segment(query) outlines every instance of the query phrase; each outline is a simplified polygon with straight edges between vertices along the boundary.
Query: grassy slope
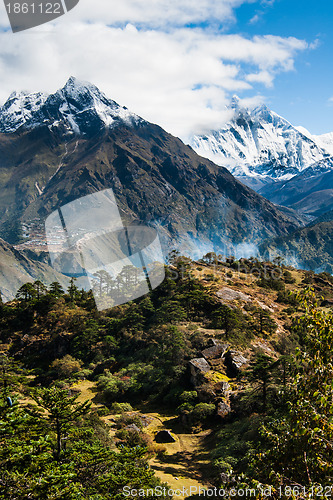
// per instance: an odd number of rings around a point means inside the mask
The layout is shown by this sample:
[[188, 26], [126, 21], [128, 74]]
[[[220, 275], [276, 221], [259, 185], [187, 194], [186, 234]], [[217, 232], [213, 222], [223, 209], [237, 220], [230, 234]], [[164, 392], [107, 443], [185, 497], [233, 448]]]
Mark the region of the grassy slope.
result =
[[[192, 263], [191, 271], [212, 297], [219, 296], [218, 302], [238, 309], [247, 315], [248, 304], [269, 312], [278, 327], [273, 335], [266, 332], [262, 335], [254, 334], [250, 339], [237, 334], [229, 340], [231, 347], [241, 351], [248, 360], [252, 360], [256, 352], [261, 351], [276, 359], [280, 355], [279, 346], [284, 336], [288, 336], [291, 316], [298, 313], [290, 310], [290, 306], [277, 302], [277, 291], [260, 287], [256, 276], [238, 271], [237, 264], [212, 266], [202, 263]], [[137, 401], [132, 403], [139, 413], [152, 417], [152, 422], [144, 432], [153, 437], [160, 428], [172, 428], [177, 437], [176, 443], [165, 445], [166, 453], [152, 457], [151, 465], [161, 479], [165, 480], [174, 488], [191, 485], [208, 486], [211, 480], [211, 471], [207, 466], [209, 459], [209, 453], [215, 445], [214, 438], [223, 427], [223, 421], [214, 421], [207, 427], [203, 426], [195, 435], [172, 421], [176, 415], [174, 408], [166, 411], [165, 403], [160, 402], [157, 407], [141, 406]], [[293, 292], [302, 290], [311, 285], [317, 293], [328, 301], [333, 300], [333, 286], [325, 276], [317, 276], [305, 271], [288, 269], [295, 282], [285, 284], [286, 289]], [[179, 321], [177, 327], [185, 336], [194, 331], [199, 332], [203, 348], [211, 337], [225, 340], [224, 329], [213, 329], [206, 320], [188, 321]], [[55, 335], [68, 339], [71, 335], [70, 331], [62, 332], [61, 323], [65, 318], [59, 316], [60, 327], [57, 334], [46, 334], [47, 327], [44, 323], [44, 332], [32, 325], [35, 336], [31, 335], [20, 343], [21, 355], [27, 347], [29, 351], [41, 348], [41, 339], [44, 352], [45, 348]], [[104, 405], [97, 388], [96, 381], [86, 380], [76, 383], [72, 380], [67, 382], [81, 391], [80, 400], [93, 400], [96, 409]], [[230, 380], [231, 388], [229, 399], [243, 390], [246, 379], [241, 375]], [[22, 330], [10, 333], [11, 339], [2, 338], [2, 351], [18, 336], [22, 339]], [[225, 368], [219, 363], [214, 363], [212, 373], [225, 375]], [[110, 432], [114, 434], [111, 412], [105, 409], [104, 420], [111, 425]], [[87, 315], [85, 311], [76, 311], [77, 319], [82, 323]], [[245, 294], [230, 300], [231, 291]], [[197, 349], [196, 356], [200, 356], [200, 349]], [[185, 356], [184, 364], [188, 364]]]

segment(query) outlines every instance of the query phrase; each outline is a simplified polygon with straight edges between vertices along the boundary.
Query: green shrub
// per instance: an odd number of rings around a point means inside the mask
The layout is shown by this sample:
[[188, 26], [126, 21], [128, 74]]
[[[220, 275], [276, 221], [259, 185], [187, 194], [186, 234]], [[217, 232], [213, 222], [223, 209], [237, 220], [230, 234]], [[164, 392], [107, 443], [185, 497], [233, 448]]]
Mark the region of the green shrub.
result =
[[117, 423], [117, 428], [121, 429], [129, 425], [134, 424], [140, 429], [144, 426], [143, 425], [141, 419], [136, 414], [128, 415], [122, 414], [117, 420], [116, 425]]
[[197, 391], [183, 391], [179, 396], [179, 400], [183, 403], [189, 403], [194, 401], [197, 397], [198, 396]]
[[261, 287], [278, 291], [286, 289], [285, 288], [285, 284], [283, 280], [279, 278], [269, 277], [263, 277], [258, 280], [257, 285]]
[[133, 409], [130, 403], [125, 403], [127, 402], [120, 403], [116, 402], [111, 405], [111, 411], [115, 414], [125, 413], [126, 412], [133, 411]]
[[285, 290], [282, 290], [278, 292], [277, 298], [277, 302], [285, 304], [288, 304], [292, 306], [298, 306], [299, 304], [299, 300], [296, 295], [295, 293], [292, 293]]
[[194, 408], [191, 413], [191, 417], [194, 422], [199, 423], [200, 423], [206, 420], [207, 418], [212, 416], [215, 412], [215, 404], [203, 403], [198, 403]]
[[296, 281], [294, 277], [293, 279], [291, 272], [286, 270], [285, 272], [284, 270], [283, 277], [286, 284], [294, 284]]
[[67, 378], [71, 376], [71, 375], [80, 371], [82, 365], [81, 361], [74, 358], [70, 355], [65, 355], [63, 358], [54, 360], [50, 366], [56, 371], [59, 378]]

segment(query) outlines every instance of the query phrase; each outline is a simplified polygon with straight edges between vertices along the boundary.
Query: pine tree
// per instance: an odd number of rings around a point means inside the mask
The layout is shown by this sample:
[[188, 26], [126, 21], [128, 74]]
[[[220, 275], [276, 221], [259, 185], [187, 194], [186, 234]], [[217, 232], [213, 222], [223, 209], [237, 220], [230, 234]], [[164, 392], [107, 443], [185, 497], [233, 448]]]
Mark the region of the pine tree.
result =
[[73, 277], [70, 279], [70, 283], [68, 289], [68, 291], [67, 289], [70, 299], [70, 301], [73, 303], [78, 294], [78, 289], [75, 284], [76, 280], [77, 279]]
[[61, 285], [57, 282], [52, 282], [49, 288], [49, 294], [56, 299], [60, 297], [65, 293]]
[[276, 485], [285, 484], [297, 484], [307, 488], [318, 483], [328, 486], [333, 484], [333, 350], [333, 313], [319, 310], [313, 293], [309, 292], [303, 301], [306, 313], [298, 319], [295, 327], [304, 343], [304, 348], [298, 350], [293, 362], [295, 369], [294, 377], [289, 392], [287, 413], [273, 420], [262, 428], [263, 444], [266, 449], [259, 453], [255, 461], [255, 472], [260, 480], [272, 482]]
[[[78, 395], [68, 396], [68, 390], [58, 388], [54, 386], [49, 388], [38, 389], [31, 394], [32, 397], [37, 404], [33, 411], [33, 415], [45, 420], [50, 427], [56, 434], [56, 445], [55, 456], [57, 460], [59, 460], [62, 452], [62, 441], [65, 439], [72, 422], [88, 412], [91, 405], [92, 404], [87, 402], [83, 403], [78, 403], [77, 400]], [[45, 411], [47, 412], [45, 416]]]
[[33, 286], [36, 292], [37, 299], [39, 300], [42, 295], [44, 295], [47, 291], [47, 289], [45, 285], [39, 280], [38, 280], [33, 283]]
[[22, 285], [17, 292], [16, 297], [18, 299], [22, 299], [25, 303], [29, 302], [38, 295], [37, 294], [35, 287], [32, 283], [27, 283], [23, 285]]
[[272, 376], [272, 369], [275, 363], [273, 359], [265, 354], [259, 353], [254, 360], [250, 365], [248, 372], [249, 380], [257, 384], [262, 392], [263, 413], [266, 411], [267, 397], [267, 388]]

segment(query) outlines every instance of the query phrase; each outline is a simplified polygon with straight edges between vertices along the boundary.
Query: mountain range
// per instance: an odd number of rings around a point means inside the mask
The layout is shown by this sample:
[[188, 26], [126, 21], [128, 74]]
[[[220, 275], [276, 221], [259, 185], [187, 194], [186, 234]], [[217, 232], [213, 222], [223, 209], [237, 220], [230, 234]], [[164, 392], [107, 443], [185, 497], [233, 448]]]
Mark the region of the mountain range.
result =
[[[157, 227], [166, 255], [171, 248], [178, 247], [184, 252], [197, 257], [211, 250], [240, 256], [254, 254], [263, 240], [274, 241], [278, 238], [287, 238], [305, 225], [308, 215], [312, 216], [311, 197], [323, 187], [319, 182], [313, 187], [311, 176], [331, 176], [333, 160], [327, 149], [263, 105], [252, 110], [242, 108], [238, 99], [234, 98], [230, 106], [234, 109], [234, 119], [222, 129], [205, 136], [197, 136], [187, 145], [158, 126], [143, 119], [104, 95], [96, 86], [71, 77], [62, 89], [50, 95], [40, 93], [14, 92], [0, 109], [0, 233], [9, 243], [16, 244], [21, 240], [17, 226], [38, 223], [41, 233], [46, 216], [58, 208], [87, 194], [112, 187], [124, 224], [142, 223]], [[253, 190], [246, 183], [262, 190], [270, 201]], [[303, 186], [302, 194], [298, 189], [298, 177], [303, 176], [299, 181]], [[331, 208], [328, 200], [321, 212]], [[308, 205], [304, 208], [303, 198], [307, 198]]]
[[12, 220], [27, 221], [38, 218], [43, 220], [55, 209], [86, 194], [111, 187], [114, 191], [122, 216], [127, 223], [140, 221], [157, 227], [165, 241], [181, 244], [186, 249], [199, 254], [204, 246], [220, 248], [224, 245], [255, 244], [267, 237], [286, 234], [299, 225], [303, 220], [291, 211], [280, 209], [239, 182], [225, 169], [198, 155], [188, 146], [159, 127], [146, 121], [109, 99], [92, 84], [81, 82], [72, 77], [61, 90], [49, 96], [23, 93], [13, 94], [0, 110], [0, 222], [5, 229]]
[[229, 107], [233, 112], [233, 118], [220, 129], [211, 131], [204, 135], [196, 135], [191, 138], [190, 143], [197, 153], [209, 158], [217, 164], [225, 166], [237, 178], [257, 191], [267, 196], [267, 192], [261, 191], [266, 185], [289, 180], [315, 164], [324, 163], [330, 160], [333, 149], [333, 133], [322, 136], [313, 136], [305, 129], [301, 127], [295, 127], [264, 104], [251, 109], [243, 107], [238, 97], [234, 96]]
[[267, 184], [261, 188], [259, 192], [274, 203], [283, 205], [294, 209], [304, 214], [317, 217], [333, 208], [333, 158], [331, 157], [325, 160], [322, 160], [307, 168], [286, 182], [280, 181], [271, 184]]

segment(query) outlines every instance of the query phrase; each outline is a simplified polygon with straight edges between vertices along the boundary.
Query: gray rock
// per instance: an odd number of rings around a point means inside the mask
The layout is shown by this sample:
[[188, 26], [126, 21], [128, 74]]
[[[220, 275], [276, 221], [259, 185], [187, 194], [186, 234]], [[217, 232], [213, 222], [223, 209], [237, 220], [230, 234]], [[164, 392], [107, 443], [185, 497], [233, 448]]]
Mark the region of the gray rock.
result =
[[125, 429], [133, 432], [139, 432], [137, 433], [141, 432], [140, 428], [135, 424], [131, 424], [127, 426], [126, 425]]
[[217, 344], [213, 346], [208, 348], [207, 348], [202, 351], [202, 354], [205, 359], [215, 359], [221, 357], [226, 352], [228, 348], [228, 344]]
[[205, 358], [195, 358], [191, 360], [190, 359], [189, 363], [191, 375], [191, 381], [195, 387], [199, 385], [203, 382], [203, 375], [209, 371], [210, 371], [210, 366], [206, 360]]
[[162, 430], [158, 432], [155, 437], [155, 441], [159, 443], [171, 443], [176, 442], [176, 440], [172, 435], [170, 431], [166, 430]]
[[228, 287], [222, 287], [216, 294], [218, 298], [219, 298], [225, 303], [233, 302], [234, 301], [251, 302], [252, 300], [250, 296], [245, 294], [242, 292], [234, 290]]
[[226, 352], [225, 357], [225, 363], [227, 367], [230, 371], [235, 372], [236, 374], [240, 372], [244, 365], [245, 365], [249, 362], [248, 361], [239, 351], [235, 351], [231, 350]]
[[225, 418], [231, 411], [231, 409], [229, 405], [223, 401], [222, 401], [218, 403], [217, 411], [217, 415], [221, 417], [221, 418]]
[[201, 358], [195, 358], [189, 361], [191, 372], [192, 375], [196, 375], [199, 372], [203, 373], [207, 373], [210, 369], [210, 366], [206, 360], [207, 359]]

